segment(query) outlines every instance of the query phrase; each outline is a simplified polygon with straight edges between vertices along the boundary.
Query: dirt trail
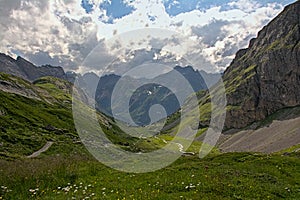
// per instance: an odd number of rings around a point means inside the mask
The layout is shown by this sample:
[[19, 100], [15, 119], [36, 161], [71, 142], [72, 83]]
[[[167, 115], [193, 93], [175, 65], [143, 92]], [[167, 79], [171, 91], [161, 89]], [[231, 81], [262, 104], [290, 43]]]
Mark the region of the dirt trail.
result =
[[37, 157], [42, 153], [48, 150], [53, 144], [53, 142], [47, 142], [43, 147], [29, 156], [26, 157], [29, 158], [33, 158]]

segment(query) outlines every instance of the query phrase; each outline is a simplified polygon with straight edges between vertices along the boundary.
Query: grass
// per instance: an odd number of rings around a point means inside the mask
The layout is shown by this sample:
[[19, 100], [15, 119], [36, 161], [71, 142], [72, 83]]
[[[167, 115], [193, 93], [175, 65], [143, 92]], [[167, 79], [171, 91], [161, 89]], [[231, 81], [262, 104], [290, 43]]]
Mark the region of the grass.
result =
[[[36, 94], [40, 99], [34, 99], [11, 93], [0, 91], [0, 97], [1, 101], [0, 108], [0, 158], [7, 159], [11, 159], [20, 158], [30, 154], [39, 149], [48, 141], [54, 141], [54, 147], [50, 149], [59, 149], [61, 154], [67, 154], [73, 151], [78, 146], [72, 142], [79, 140], [79, 138], [74, 127], [74, 125], [70, 103], [64, 105], [63, 101], [71, 102], [70, 99], [70, 91], [65, 91], [70, 88], [70, 84], [65, 81], [49, 77], [45, 77], [38, 80], [33, 84], [14, 76], [0, 73], [0, 79], [8, 82], [15, 87], [26, 88], [28, 92]], [[46, 128], [50, 126], [53, 130]]]
[[50, 156], [38, 159], [9, 161], [0, 161], [0, 170], [2, 191], [0, 190], [1, 199], [88, 199], [133, 199], [277, 199], [281, 198], [294, 199], [300, 198], [300, 173], [298, 169], [300, 163], [299, 154], [295, 153], [288, 156], [274, 155], [265, 155], [250, 153], [228, 153], [226, 154], [213, 154], [201, 160], [195, 156], [183, 157], [178, 160], [167, 168], [154, 172], [142, 174], [132, 174], [116, 171], [105, 166], [89, 157], [74, 155], [68, 157], [58, 156]]
[[[0, 116], [0, 127], [2, 127], [0, 138], [0, 142], [2, 145], [0, 146], [1, 156], [8, 157], [17, 157], [30, 154], [44, 145], [48, 141], [65, 141], [67, 140], [72, 143], [78, 137], [75, 131], [72, 119], [72, 114], [70, 110], [64, 108], [59, 105], [52, 105], [36, 100], [26, 98], [18, 95], [0, 92], [0, 96], [2, 103], [0, 110], [4, 110], [5, 114]], [[46, 127], [50, 125], [57, 130], [49, 131]]]
[[70, 82], [60, 79], [53, 77], [43, 77], [33, 82], [34, 86], [36, 86], [48, 92], [50, 96], [54, 98], [56, 101], [56, 103], [58, 103], [62, 105], [71, 105], [71, 101], [72, 85]]

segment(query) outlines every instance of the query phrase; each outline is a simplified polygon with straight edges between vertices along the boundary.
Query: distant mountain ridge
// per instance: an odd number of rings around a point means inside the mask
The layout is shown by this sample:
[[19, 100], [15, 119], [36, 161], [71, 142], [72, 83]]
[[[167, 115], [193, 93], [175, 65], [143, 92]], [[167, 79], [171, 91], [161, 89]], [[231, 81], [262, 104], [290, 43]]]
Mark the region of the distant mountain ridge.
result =
[[[169, 90], [162, 85], [160, 86], [156, 84], [150, 84], [140, 87], [138, 90], [132, 94], [127, 94], [126, 92], [129, 88], [123, 88], [124, 94], [126, 96], [132, 95], [129, 107], [130, 112], [139, 125], [145, 125], [149, 124], [150, 120], [148, 113], [151, 106], [155, 104], [160, 104], [165, 107], [167, 116], [168, 116], [176, 112], [180, 107], [180, 105], [177, 100], [172, 91]], [[197, 92], [201, 90], [207, 90], [210, 86], [218, 81], [221, 75], [213, 74], [209, 74], [202, 71], [195, 70], [190, 66], [183, 67], [179, 66], [175, 66], [173, 70], [164, 74], [162, 74], [152, 79], [153, 83], [158, 82], [168, 82], [168, 84], [175, 85], [178, 80], [174, 79], [175, 75], [179, 72], [189, 83], [193, 90], [193, 92]], [[99, 79], [99, 83], [95, 95], [95, 99], [97, 103], [97, 109], [100, 111], [112, 116], [111, 103], [111, 98], [113, 90], [117, 83], [122, 77], [114, 74], [104, 76]], [[127, 83], [134, 85], [138, 85], [143, 83], [143, 79], [134, 78], [130, 77], [126, 77]], [[187, 89], [183, 84], [182, 87], [177, 88], [179, 93]], [[118, 107], [122, 104], [113, 106], [117, 106], [116, 110], [118, 110]], [[117, 114], [123, 113], [121, 111]], [[206, 82], [208, 82], [208, 87], [206, 83]], [[96, 88], [90, 87], [88, 87], [94, 89]], [[205, 81], [203, 76], [205, 76]]]
[[38, 67], [33, 64], [30, 62], [19, 56], [16, 60], [4, 54], [0, 53], [0, 72], [1, 72], [17, 76], [24, 79], [29, 81], [33, 81], [41, 77], [48, 76], [52, 76], [57, 78], [66, 79], [66, 75], [62, 67], [61, 67], [46, 65]]

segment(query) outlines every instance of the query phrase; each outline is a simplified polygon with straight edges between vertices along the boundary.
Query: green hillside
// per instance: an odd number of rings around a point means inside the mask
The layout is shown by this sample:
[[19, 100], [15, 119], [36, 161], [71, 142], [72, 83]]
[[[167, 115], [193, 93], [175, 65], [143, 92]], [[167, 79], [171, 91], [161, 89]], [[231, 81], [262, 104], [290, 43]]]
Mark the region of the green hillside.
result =
[[[64, 152], [69, 152], [74, 150], [80, 145], [72, 145], [79, 139], [74, 128], [74, 126], [70, 104], [61, 104], [61, 101], [70, 101], [70, 95], [66, 95], [63, 99], [61, 95], [65, 93], [54, 84], [47, 80], [53, 79], [51, 78], [44, 78], [44, 84], [40, 83], [40, 81], [35, 85], [13, 76], [0, 74], [1, 81], [5, 79], [7, 83], [15, 83], [15, 88], [22, 87], [26, 87], [29, 93], [35, 94], [40, 99], [31, 98], [8, 92], [0, 91], [0, 96], [1, 102], [0, 109], [1, 113], [0, 118], [0, 125], [1, 129], [0, 142], [1, 143], [0, 150], [2, 158], [21, 158], [32, 153], [40, 148], [48, 141], [52, 141], [56, 144], [50, 149], [54, 149], [58, 148]], [[51, 96], [51, 91], [54, 91], [55, 89], [55, 96]]]

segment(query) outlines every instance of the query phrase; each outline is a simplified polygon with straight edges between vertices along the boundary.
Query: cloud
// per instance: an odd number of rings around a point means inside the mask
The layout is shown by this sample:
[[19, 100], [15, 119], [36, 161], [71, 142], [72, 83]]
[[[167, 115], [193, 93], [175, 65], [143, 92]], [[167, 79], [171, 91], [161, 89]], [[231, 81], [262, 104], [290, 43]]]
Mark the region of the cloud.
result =
[[228, 34], [226, 31], [222, 30], [222, 27], [230, 23], [228, 21], [218, 20], [213, 20], [212, 22], [206, 25], [198, 27], [198, 26], [191, 26], [192, 34], [196, 35], [202, 39], [202, 43], [203, 42], [209, 46], [211, 46], [217, 42], [219, 40], [223, 40]]
[[239, 0], [237, 1], [229, 2], [228, 4], [231, 8], [236, 9], [242, 10], [247, 13], [255, 12], [261, 5], [257, 2], [255, 1], [243, 0]]
[[[90, 66], [84, 67], [80, 65], [100, 41], [99, 49], [103, 55], [99, 56], [103, 61], [103, 65], [118, 55], [120, 49], [127, 51], [132, 48], [155, 46], [177, 53], [182, 57], [197, 59], [203, 64], [195, 67], [201, 68], [203, 66], [210, 71], [223, 70], [230, 62], [237, 50], [246, 47], [250, 38], [254, 36], [262, 27], [282, 10], [283, 3], [278, 0], [269, 0], [262, 2], [247, 0], [237, 0], [231, 1], [219, 0], [215, 1], [205, 0], [201, 1], [197, 0], [188, 1], [182, 0], [175, 1], [163, 0], [134, 1], [126, 0], [57, 0], [53, 1], [31, 0], [12, 0], [8, 1], [0, 0], [0, 51], [11, 55], [20, 54], [39, 65], [44, 64], [62, 65], [67, 70], [76, 70], [82, 72], [95, 69]], [[135, 30], [146, 28], [145, 31], [155, 28], [161, 29], [162, 34], [166, 30], [177, 32], [180, 37], [170, 37], [166, 39], [150, 37], [129, 34], [136, 34]], [[109, 41], [125, 33], [128, 41], [108, 45]], [[292, 2], [286, 0], [284, 4]]]
[[[72, 7], [72, 1], [60, 1], [59, 5], [49, 1], [30, 0], [32, 1], [21, 1], [18, 8], [10, 11], [9, 19], [10, 24], [4, 32], [5, 33], [2, 39], [1, 51], [5, 51], [8, 46], [13, 49], [23, 53], [24, 56], [37, 64], [45, 64], [62, 65], [67, 69], [72, 69], [76, 70], [78, 64], [87, 53], [94, 47], [97, 31], [97, 26], [92, 22], [91, 18], [85, 15], [84, 10], [76, 9], [73, 7], [73, 11], [69, 11], [70, 15], [74, 12], [78, 19], [74, 19], [61, 13], [63, 9], [67, 9]], [[6, 19], [1, 18], [1, 24], [4, 24]]]

